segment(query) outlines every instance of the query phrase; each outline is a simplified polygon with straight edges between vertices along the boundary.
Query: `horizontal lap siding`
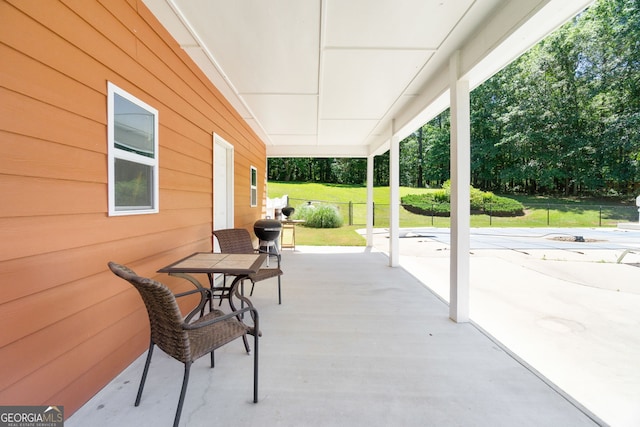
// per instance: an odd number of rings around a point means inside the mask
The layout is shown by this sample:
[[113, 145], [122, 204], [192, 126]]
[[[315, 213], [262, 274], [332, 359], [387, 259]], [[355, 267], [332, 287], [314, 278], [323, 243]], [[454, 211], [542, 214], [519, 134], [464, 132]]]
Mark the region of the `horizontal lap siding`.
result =
[[[0, 404], [46, 405], [63, 403], [67, 417], [139, 355], [148, 346], [148, 322], [144, 306], [132, 287], [106, 270], [107, 260], [126, 263], [140, 274], [161, 279], [176, 291], [189, 289], [187, 282], [154, 273], [160, 267], [194, 251], [209, 250], [212, 221], [212, 134], [219, 134], [235, 147], [235, 224], [248, 227], [263, 214], [262, 207], [250, 208], [249, 166], [258, 167], [259, 201], [264, 201], [265, 146], [159, 24], [140, 0], [22, 0], [0, 2], [0, 221], [0, 324], [4, 324], [0, 338]], [[107, 80], [113, 83], [159, 110], [160, 213], [111, 218], [107, 216]], [[182, 304], [184, 310], [194, 299]]]

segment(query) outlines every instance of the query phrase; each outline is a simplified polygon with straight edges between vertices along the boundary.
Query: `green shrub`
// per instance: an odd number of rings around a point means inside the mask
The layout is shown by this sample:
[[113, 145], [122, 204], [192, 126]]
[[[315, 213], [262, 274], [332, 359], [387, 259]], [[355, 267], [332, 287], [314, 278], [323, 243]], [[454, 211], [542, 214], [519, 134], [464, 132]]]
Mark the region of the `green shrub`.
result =
[[471, 187], [470, 192], [470, 204], [472, 212], [476, 211], [480, 211], [484, 205], [485, 201], [484, 193], [480, 190]]
[[505, 197], [494, 196], [490, 202], [486, 203], [482, 210], [482, 213], [489, 214], [493, 216], [501, 216], [505, 217], [516, 216], [520, 216], [524, 215], [524, 207], [519, 201]]
[[401, 198], [401, 203], [404, 208], [410, 212], [421, 215], [431, 215], [448, 217], [450, 214], [450, 204], [448, 201], [448, 197], [443, 201], [443, 194], [448, 194], [443, 191], [438, 191], [433, 193], [421, 194], [413, 194], [407, 195]]
[[450, 195], [449, 191], [445, 190], [439, 190], [433, 193], [433, 200], [437, 203], [449, 203], [450, 201]]
[[304, 226], [314, 228], [340, 228], [343, 224], [343, 219], [336, 207], [326, 204], [313, 205], [305, 204], [296, 209], [296, 219], [303, 220], [305, 221]]
[[[497, 196], [490, 192], [484, 192], [471, 187], [470, 192], [470, 208], [472, 214], [489, 214], [495, 216], [517, 216], [524, 215], [524, 206], [516, 200], [501, 196]], [[402, 197], [401, 202], [402, 206], [408, 211], [416, 214], [432, 216], [450, 216], [450, 201], [449, 185], [447, 187], [435, 192], [423, 194], [412, 194]]]

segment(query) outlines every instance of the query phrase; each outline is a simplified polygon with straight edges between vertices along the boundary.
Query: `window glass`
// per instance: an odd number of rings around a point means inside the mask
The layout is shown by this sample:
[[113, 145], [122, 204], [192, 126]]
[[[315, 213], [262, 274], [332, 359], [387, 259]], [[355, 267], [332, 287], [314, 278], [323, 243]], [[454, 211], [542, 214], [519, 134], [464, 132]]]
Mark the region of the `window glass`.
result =
[[251, 166], [251, 206], [253, 207], [257, 206], [257, 170], [255, 167]]
[[141, 209], [153, 209], [153, 183], [154, 167], [116, 158], [115, 161], [115, 201], [116, 209], [132, 210]]
[[155, 153], [154, 140], [155, 142], [154, 128], [155, 114], [152, 113], [117, 94], [114, 94], [114, 129], [115, 147], [121, 149], [152, 158], [153, 158]]

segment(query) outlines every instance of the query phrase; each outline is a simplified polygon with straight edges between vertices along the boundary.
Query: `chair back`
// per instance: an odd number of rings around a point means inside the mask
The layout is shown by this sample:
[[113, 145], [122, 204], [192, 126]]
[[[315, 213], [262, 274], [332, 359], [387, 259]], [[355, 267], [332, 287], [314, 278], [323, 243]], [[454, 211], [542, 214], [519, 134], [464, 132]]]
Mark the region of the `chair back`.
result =
[[251, 253], [255, 252], [250, 234], [248, 230], [241, 228], [233, 228], [231, 229], [222, 229], [213, 231], [213, 235], [217, 238], [222, 253], [233, 253], [238, 254]]
[[136, 288], [142, 298], [147, 310], [150, 324], [151, 340], [166, 353], [180, 361], [185, 362], [190, 359], [190, 347], [188, 335], [182, 327], [183, 317], [172, 292], [162, 283], [136, 275], [136, 273], [127, 267], [110, 261], [107, 265], [115, 275], [127, 281]]

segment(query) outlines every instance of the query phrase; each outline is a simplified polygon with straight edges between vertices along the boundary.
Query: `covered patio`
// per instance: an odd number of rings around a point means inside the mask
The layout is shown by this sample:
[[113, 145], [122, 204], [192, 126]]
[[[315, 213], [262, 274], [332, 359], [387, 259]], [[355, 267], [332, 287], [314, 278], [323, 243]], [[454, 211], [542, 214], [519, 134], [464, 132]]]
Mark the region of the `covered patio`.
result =
[[[390, 221], [389, 266], [399, 266], [399, 168], [400, 142], [445, 109], [450, 108], [451, 233], [450, 317], [457, 322], [469, 321], [469, 198], [471, 137], [470, 126], [470, 92], [560, 26], [585, 9], [593, 0], [462, 1], [408, 0], [353, 1], [346, 3], [332, 0], [235, 3], [220, 1], [142, 0], [195, 63], [216, 86], [265, 144], [267, 157], [358, 157], [367, 159], [367, 246], [373, 246], [373, 182], [375, 157], [389, 151]], [[213, 228], [221, 228], [214, 217]]]
[[[77, 408], [140, 354], [147, 341], [145, 311], [136, 296], [106, 270], [106, 261], [113, 258], [149, 276], [167, 263], [194, 251], [210, 249], [210, 231], [221, 227], [216, 216], [219, 193], [224, 195], [222, 210], [231, 226], [247, 227], [264, 213], [266, 157], [306, 156], [346, 156], [367, 158], [371, 177], [375, 155], [391, 150], [392, 224], [387, 256], [373, 249], [372, 224], [367, 233], [369, 250], [285, 253], [286, 283], [283, 305], [277, 306], [275, 291], [262, 286], [254, 298], [263, 320], [260, 403], [251, 405], [251, 361], [238, 343], [221, 350], [214, 371], [201, 361], [194, 367], [182, 424], [305, 425], [590, 425], [592, 420], [499, 347], [468, 321], [468, 223], [465, 211], [469, 166], [469, 91], [589, 4], [589, 0], [380, 1], [374, 10], [367, 1], [245, 2], [178, 0], [122, 0], [118, 2], [41, 2], [2, 1], [5, 97], [3, 188], [3, 279], [8, 283], [2, 296], [2, 318], [18, 327], [7, 333], [2, 344], [4, 366], [3, 403], [65, 404], [70, 425], [169, 425], [177, 399], [182, 366], [157, 352], [141, 408], [132, 407], [144, 354], [77, 412]], [[456, 189], [450, 278], [452, 309], [398, 266], [398, 141], [450, 105], [452, 109], [452, 187]], [[108, 208], [108, 87], [109, 81], [158, 107], [160, 112], [162, 204], [157, 215], [110, 218]], [[214, 153], [219, 135], [226, 137], [223, 156]], [[226, 157], [223, 175], [216, 174], [214, 159]], [[250, 171], [255, 171], [257, 185], [248, 187]], [[56, 338], [44, 351], [31, 351]]]
[[[376, 249], [303, 247], [283, 254], [286, 271], [282, 306], [277, 304], [276, 281], [260, 283], [252, 299], [260, 314], [263, 336], [260, 343], [260, 402], [252, 404], [252, 357], [247, 356], [240, 341], [225, 346], [217, 355], [215, 369], [210, 369], [205, 357], [194, 365], [180, 425], [384, 426], [389, 425], [418, 426], [432, 425], [461, 426], [590, 426], [599, 424], [506, 352], [472, 323], [459, 324], [448, 319], [448, 306], [419, 280], [404, 269], [387, 267], [385, 254]], [[167, 425], [173, 420], [182, 374], [182, 365], [158, 351], [154, 356], [145, 391], [139, 408], [133, 405], [144, 361], [144, 354], [64, 423], [69, 427]]]

